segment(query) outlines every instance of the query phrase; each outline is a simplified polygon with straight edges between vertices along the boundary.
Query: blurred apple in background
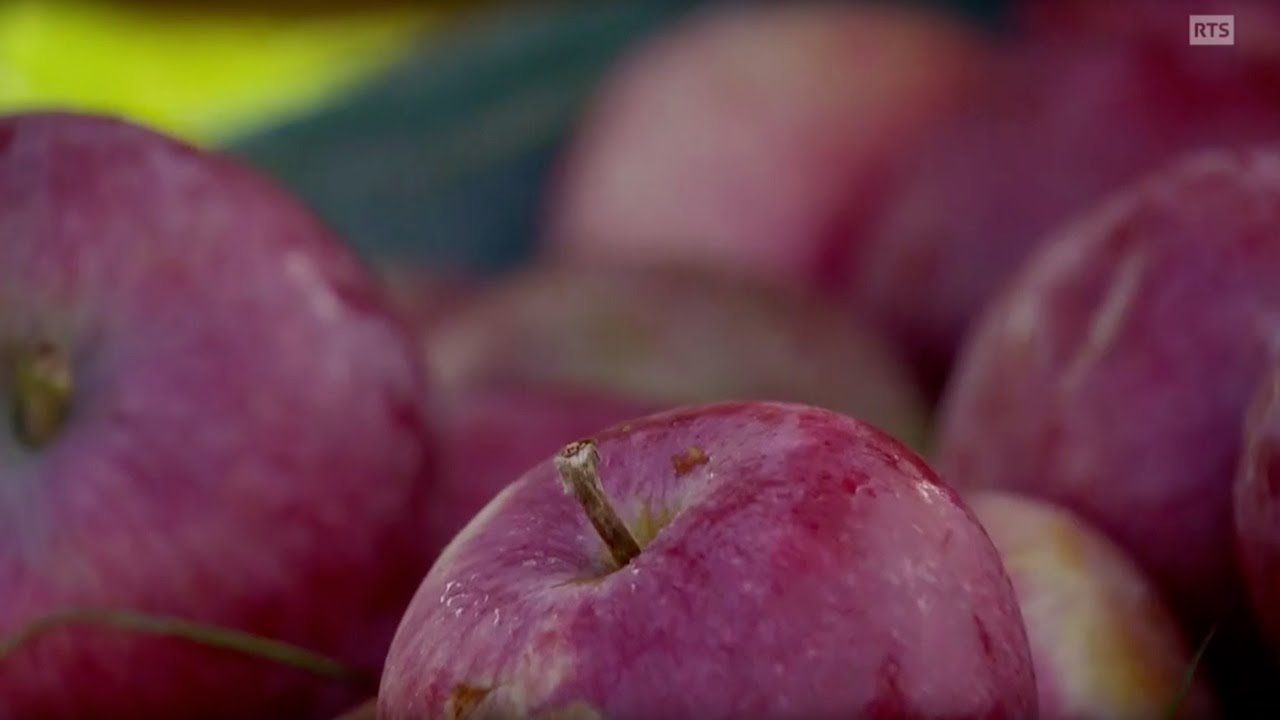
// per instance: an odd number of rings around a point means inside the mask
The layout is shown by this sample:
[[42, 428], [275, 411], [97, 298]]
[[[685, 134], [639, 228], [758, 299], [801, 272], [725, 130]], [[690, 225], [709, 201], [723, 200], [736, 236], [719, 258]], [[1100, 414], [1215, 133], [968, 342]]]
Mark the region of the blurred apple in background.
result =
[[875, 335], [865, 332], [838, 307], [781, 289], [685, 268], [546, 264], [473, 287], [442, 311], [437, 277], [425, 270], [383, 274], [403, 286], [397, 294], [404, 315], [435, 318], [417, 326], [432, 389], [430, 406], [442, 433], [442, 467], [430, 504], [431, 519], [423, 526], [433, 548], [440, 548], [493, 496], [530, 466], [572, 440], [614, 424], [672, 406], [737, 399], [772, 399], [810, 402], [854, 414], [921, 448], [927, 443], [928, 413], [908, 374]]
[[394, 309], [422, 342], [426, 342], [434, 329], [447, 319], [475, 293], [485, 286], [485, 281], [476, 276], [417, 263], [384, 261], [376, 264], [373, 269]]
[[[945, 401], [939, 428], [939, 458], [944, 475], [963, 487], [989, 487], [1016, 490], [1063, 504], [1103, 530], [1150, 573], [1195, 637], [1220, 620], [1245, 639], [1256, 635], [1247, 623], [1233, 546], [1231, 492], [1241, 448], [1241, 424], [1250, 398], [1275, 353], [1280, 328], [1280, 151], [1197, 152], [1152, 174], [1064, 228], [1017, 275], [971, 337]], [[1229, 671], [1234, 681], [1264, 667], [1243, 665]], [[1250, 700], [1222, 686], [1223, 699]]]
[[[976, 492], [965, 498], [999, 551], [1016, 589], [1034, 660], [1041, 720], [1171, 720], [1166, 714], [1177, 698], [1194, 654], [1156, 588], [1124, 552], [1077, 516], [1051, 504], [1006, 492]], [[1201, 720], [1215, 717], [1212, 699], [1204, 682], [1198, 679], [1174, 717]]]
[[1239, 6], [1240, 43], [1234, 47], [1189, 47], [1187, 14], [1178, 2], [1045, 2], [1046, 13], [1062, 6], [1095, 7], [1098, 15], [1087, 21], [1084, 15], [1054, 23], [1041, 18], [1045, 30], [1007, 42], [979, 94], [898, 171], [883, 214], [856, 257], [849, 288], [854, 304], [894, 337], [935, 382], [945, 376], [960, 342], [981, 309], [1056, 226], [1183, 151], [1215, 145], [1280, 140], [1280, 9], [1244, 1], [1214, 4], [1220, 11]]
[[[0, 639], [51, 615], [93, 609], [156, 614], [245, 631], [323, 654], [375, 678], [395, 625], [429, 562], [419, 529], [433, 464], [418, 354], [365, 271], [335, 239], [288, 196], [240, 165], [116, 120], [57, 114], [0, 118], [0, 395], [6, 407], [0, 441]], [[0, 661], [0, 718], [304, 718], [328, 715], [369, 691], [188, 640], [73, 623], [29, 639]]]
[[[1280, 660], [1280, 364], [1260, 386], [1246, 423], [1245, 449], [1235, 490], [1235, 522], [1237, 546], [1246, 580], [1252, 593], [1253, 603], [1274, 654]], [[1280, 342], [1276, 342], [1276, 358], [1280, 360]]]
[[607, 394], [649, 405], [665, 406], [728, 400], [785, 400], [819, 405], [863, 419], [918, 448], [924, 445], [928, 422], [927, 410], [908, 373], [878, 338], [851, 320], [841, 308], [798, 293], [687, 268], [569, 263], [536, 266], [507, 277], [475, 295], [436, 327], [427, 349], [427, 368], [443, 394], [494, 384], [550, 386]]
[[986, 57], [977, 33], [951, 16], [884, 4], [807, 2], [802, 3], [713, 6], [701, 10], [635, 52], [604, 82], [552, 182], [546, 232], [550, 254], [579, 259], [675, 261], [807, 288], [841, 284], [855, 240], [882, 196], [884, 171], [898, 156], [911, 150], [968, 91]]
[[1027, 642], [1011, 584], [992, 544], [962, 501], [908, 448], [863, 423], [820, 409], [774, 403], [734, 403], [686, 408], [643, 418], [609, 430], [535, 466], [489, 504], [457, 538], [429, 573], [395, 637], [379, 693], [379, 717], [389, 720], [471, 717], [677, 718], [950, 717], [1025, 720], [1036, 716], [1035, 684]]
[[420, 528], [433, 552], [438, 553], [490, 500], [533, 465], [551, 455], [563, 445], [629, 419], [644, 416], [662, 408], [657, 404], [646, 404], [605, 394], [571, 390], [563, 387], [523, 385], [469, 387], [456, 392], [438, 394], [433, 404], [440, 433], [441, 465], [439, 474], [430, 491], [426, 520]]

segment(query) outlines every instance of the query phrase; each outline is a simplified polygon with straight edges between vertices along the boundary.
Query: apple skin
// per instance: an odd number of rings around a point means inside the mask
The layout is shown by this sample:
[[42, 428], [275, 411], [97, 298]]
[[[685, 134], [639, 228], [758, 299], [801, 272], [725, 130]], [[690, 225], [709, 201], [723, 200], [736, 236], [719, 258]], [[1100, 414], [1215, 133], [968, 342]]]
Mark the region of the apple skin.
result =
[[[1153, 584], [1120, 548], [1072, 513], [1048, 503], [1009, 493], [985, 490], [965, 497], [1000, 553], [1016, 591], [1034, 659], [1041, 720], [1157, 719], [1165, 717], [1171, 700], [1177, 696], [1193, 656], [1177, 622]], [[1198, 673], [1196, 683], [1184, 701], [1177, 717], [1198, 720], [1216, 717], [1212, 698]]]
[[681, 408], [636, 420], [597, 434], [603, 490], [644, 548], [627, 566], [617, 571], [579, 504], [563, 490], [551, 461], [536, 465], [493, 500], [455, 539], [424, 580], [392, 643], [379, 692], [381, 720], [469, 717], [860, 718], [1035, 718], [1036, 696], [1029, 649], [1011, 584], [988, 537], [961, 500], [907, 447], [862, 422], [812, 407], [773, 403], [729, 403]]
[[[998, 53], [991, 72], [970, 103], [930, 137], [923, 149], [896, 167], [881, 212], [859, 246], [848, 288], [851, 305], [881, 327], [930, 380], [945, 378], [958, 349], [981, 311], [1056, 227], [1185, 152], [1221, 145], [1280, 140], [1280, 39], [1280, 9], [1258, 5], [1251, 14], [1240, 8], [1241, 44], [1227, 52], [1187, 45], [1187, 13], [1168, 1], [1098, 3], [1100, 15], [1091, 23], [1081, 19], [1007, 44]], [[1101, 16], [1103, 5], [1116, 15]]]
[[916, 448], [924, 447], [930, 418], [924, 397], [907, 369], [881, 339], [851, 318], [841, 306], [785, 289], [683, 267], [653, 265], [548, 263], [512, 275], [476, 294], [433, 330], [426, 363], [436, 386], [446, 393], [494, 384], [557, 387], [613, 396], [657, 408], [733, 400], [775, 400], [818, 405], [866, 420]]
[[[11, 404], [9, 363], [15, 350], [44, 341], [60, 346], [72, 359], [72, 413], [53, 441], [35, 451], [18, 443], [7, 415], [0, 441], [0, 638], [52, 613], [88, 607], [170, 615], [290, 642], [376, 676], [397, 621], [431, 562], [416, 531], [435, 461], [420, 364], [404, 327], [393, 319], [373, 280], [336, 239], [282, 191], [234, 162], [109, 118], [34, 113], [0, 119], [0, 380], [0, 397]], [[168, 638], [73, 625], [35, 639], [0, 664], [0, 718], [327, 718], [370, 692], [267, 662]]]
[[527, 469], [577, 439], [632, 418], [646, 416], [662, 408], [604, 394], [576, 391], [561, 387], [526, 385], [491, 385], [435, 394], [431, 403], [440, 439], [440, 466], [437, 480], [432, 484], [422, 531], [428, 535], [427, 545], [438, 554], [485, 505]]
[[986, 487], [1019, 491], [1064, 505], [1104, 531], [1148, 572], [1195, 634], [1212, 622], [1235, 615], [1242, 597], [1233, 552], [1231, 491], [1241, 444], [1240, 426], [1256, 383], [1266, 369], [1280, 337], [1280, 251], [1280, 151], [1258, 149], [1193, 153], [1154, 173], [1066, 227], [1030, 261], [986, 314], [970, 340], [942, 406], [939, 435], [939, 462], [944, 475], [964, 489]]
[[1273, 654], [1280, 660], [1280, 366], [1277, 366], [1261, 386], [1247, 417], [1245, 450], [1234, 492], [1234, 500], [1236, 539], [1241, 566], [1251, 593], [1254, 608]]
[[986, 57], [982, 38], [955, 18], [922, 10], [835, 1], [717, 7], [697, 11], [670, 31], [641, 46], [605, 80], [558, 169], [548, 201], [545, 241], [551, 254], [566, 258], [678, 262], [806, 288], [838, 286], [858, 229], [864, 227], [877, 205], [886, 168], [901, 154], [909, 153], [976, 81]]

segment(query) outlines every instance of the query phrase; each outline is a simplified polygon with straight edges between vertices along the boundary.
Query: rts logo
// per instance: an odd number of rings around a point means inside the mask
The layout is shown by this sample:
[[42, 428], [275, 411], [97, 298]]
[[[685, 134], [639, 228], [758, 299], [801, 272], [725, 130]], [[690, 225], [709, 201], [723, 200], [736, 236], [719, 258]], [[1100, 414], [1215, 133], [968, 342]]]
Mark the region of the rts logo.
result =
[[1190, 15], [1190, 45], [1235, 45], [1234, 15]]

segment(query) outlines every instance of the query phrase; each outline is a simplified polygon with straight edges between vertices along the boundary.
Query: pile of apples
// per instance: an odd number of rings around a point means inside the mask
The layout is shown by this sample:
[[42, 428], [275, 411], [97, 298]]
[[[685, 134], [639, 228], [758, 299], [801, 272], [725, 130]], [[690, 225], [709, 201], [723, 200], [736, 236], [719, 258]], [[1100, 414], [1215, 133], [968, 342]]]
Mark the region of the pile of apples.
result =
[[[1027, 0], [999, 36], [922, 6], [826, 2], [710, 5], [635, 48], [603, 82], [550, 181], [539, 258], [529, 267], [499, 278], [462, 277], [443, 268], [365, 264], [291, 196], [239, 162], [116, 119], [59, 112], [0, 118], [0, 720], [427, 719], [781, 718], [1055, 720], [1275, 717], [1280, 638], [1280, 7], [1267, 0]], [[1234, 13], [1235, 46], [1190, 47], [1187, 12]]]

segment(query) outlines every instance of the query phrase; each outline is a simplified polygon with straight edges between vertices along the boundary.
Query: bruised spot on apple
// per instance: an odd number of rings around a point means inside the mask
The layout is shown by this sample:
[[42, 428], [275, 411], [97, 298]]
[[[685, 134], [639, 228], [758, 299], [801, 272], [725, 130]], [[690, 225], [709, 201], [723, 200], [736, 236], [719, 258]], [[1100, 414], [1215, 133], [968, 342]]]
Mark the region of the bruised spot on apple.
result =
[[693, 446], [684, 454], [672, 456], [672, 465], [677, 477], [681, 477], [688, 474], [695, 468], [706, 464], [709, 460], [704, 451], [696, 446]]
[[[1035, 685], [1029, 648], [1012, 587], [992, 542], [962, 502], [914, 453], [884, 433], [838, 413], [792, 404], [740, 402], [675, 409], [602, 431], [532, 469], [501, 492], [452, 542], [429, 572], [402, 621], [384, 667], [378, 707], [382, 720], [449, 719], [450, 699], [458, 685], [492, 688], [471, 718], [534, 717], [579, 703], [584, 717], [730, 718], [735, 717], [934, 717], [1035, 718]], [[695, 447], [707, 461], [682, 477], [673, 472], [672, 457], [684, 456]], [[633, 519], [666, 510], [671, 516], [645, 533]]]
[[447, 717], [451, 720], [466, 720], [491, 692], [493, 688], [460, 684], [453, 689], [447, 702]]

